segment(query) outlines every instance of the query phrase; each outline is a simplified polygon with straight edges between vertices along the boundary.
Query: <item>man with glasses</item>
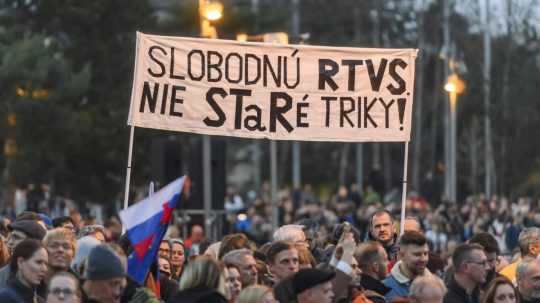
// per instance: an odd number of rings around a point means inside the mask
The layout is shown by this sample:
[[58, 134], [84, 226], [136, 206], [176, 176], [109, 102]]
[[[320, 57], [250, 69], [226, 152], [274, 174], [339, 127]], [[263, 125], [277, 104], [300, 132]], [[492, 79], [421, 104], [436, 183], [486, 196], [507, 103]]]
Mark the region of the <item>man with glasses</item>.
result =
[[76, 277], [69, 273], [65, 272], [60, 272], [52, 277], [48, 286], [47, 297], [47, 303], [81, 303], [81, 294], [79, 286], [79, 282]]
[[485, 232], [481, 232], [475, 234], [468, 242], [472, 244], [475, 243], [482, 246], [488, 262], [488, 267], [485, 283], [482, 284], [482, 290], [487, 290], [488, 285], [491, 281], [499, 276], [496, 270], [498, 263], [498, 258], [500, 251], [497, 241], [494, 236], [489, 233]]
[[455, 271], [448, 285], [448, 292], [444, 298], [444, 303], [453, 303], [457, 302], [470, 303], [480, 303], [480, 287], [486, 280], [486, 276], [490, 266], [482, 246], [478, 244], [462, 244], [457, 246], [452, 256], [452, 260]]

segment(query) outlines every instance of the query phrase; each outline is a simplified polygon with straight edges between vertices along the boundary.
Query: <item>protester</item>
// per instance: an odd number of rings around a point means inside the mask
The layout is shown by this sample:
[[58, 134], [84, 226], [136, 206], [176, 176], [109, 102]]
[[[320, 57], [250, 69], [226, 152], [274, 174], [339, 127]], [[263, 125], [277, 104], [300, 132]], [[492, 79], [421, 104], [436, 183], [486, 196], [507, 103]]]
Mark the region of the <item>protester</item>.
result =
[[404, 232], [410, 231], [423, 232], [419, 220], [415, 217], [408, 216], [410, 217], [406, 217], [404, 221]]
[[83, 302], [91, 302], [90, 300], [101, 303], [119, 303], [121, 299], [127, 284], [126, 275], [127, 277], [125, 266], [119, 256], [111, 248], [104, 244], [100, 244], [91, 249], [85, 263], [82, 286], [83, 294]]
[[[10, 255], [13, 254], [15, 247], [25, 239], [35, 239], [41, 241], [45, 235], [46, 231], [37, 221], [24, 219], [25, 220], [17, 220], [8, 226], [8, 228], [11, 232], [8, 237], [6, 245]], [[5, 286], [8, 284], [8, 280], [12, 277], [11, 267], [8, 263], [0, 269], [0, 288]], [[28, 217], [32, 217], [37, 214], [30, 212], [25, 212], [22, 218]]]
[[374, 240], [380, 243], [385, 249], [387, 253], [388, 259], [391, 261], [395, 261], [397, 256], [398, 248], [399, 250], [396, 231], [395, 233], [394, 222], [391, 215], [388, 211], [384, 210], [377, 211], [371, 216], [369, 228], [369, 239]]
[[227, 235], [222, 239], [218, 253], [218, 259], [221, 260], [225, 254], [231, 251], [244, 248], [250, 249], [250, 244], [247, 236], [241, 233], [231, 234]]
[[172, 269], [172, 274], [171, 278], [175, 280], [179, 280], [182, 274], [184, 268], [184, 264], [186, 260], [184, 244], [183, 240], [176, 238], [172, 238], [174, 239], [170, 239], [171, 246], [171, 253], [170, 258]]
[[521, 299], [521, 303], [527, 303], [540, 302], [540, 260], [534, 259], [529, 259], [521, 262], [517, 269], [517, 286]]
[[283, 225], [276, 230], [273, 236], [273, 241], [285, 241], [293, 243], [296, 246], [309, 248], [309, 244], [307, 241], [302, 225]]
[[331, 303], [334, 299], [334, 294], [331, 281], [335, 278], [335, 273], [327, 272], [317, 269], [304, 269], [294, 274], [292, 278], [292, 287], [297, 298], [297, 303]]
[[165, 259], [170, 260], [171, 258], [171, 245], [170, 241], [166, 240], [162, 240], [160, 243], [160, 245], [158, 251], [158, 256]]
[[47, 264], [48, 260], [47, 251], [41, 242], [35, 239], [25, 239], [16, 246], [9, 265], [10, 271], [13, 275], [6, 286], [0, 290], [0, 302], [5, 303], [36, 302], [44, 299], [38, 293], [38, 288], [45, 278], [48, 270]]
[[241, 291], [236, 303], [278, 303], [273, 294], [272, 289], [265, 286], [259, 285], [254, 285], [256, 286], [251, 286]]
[[441, 279], [434, 275], [424, 276], [416, 278], [411, 285], [410, 290], [409, 296], [412, 303], [442, 303], [445, 295], [447, 291], [446, 287]]
[[516, 274], [518, 265], [524, 260], [537, 258], [540, 254], [540, 228], [536, 227], [532, 227], [524, 229], [520, 232], [518, 241], [521, 254], [521, 258], [512, 263], [501, 270], [500, 274], [508, 278], [514, 283], [516, 282]]
[[72, 274], [67, 272], [58, 272], [51, 278], [48, 286], [47, 293], [47, 299], [46, 303], [81, 303], [81, 292], [78, 279]]
[[199, 225], [193, 225], [191, 228], [191, 232], [189, 237], [184, 241], [184, 248], [189, 252], [187, 256], [193, 256], [198, 255], [203, 253], [205, 251], [200, 251], [199, 247], [205, 238], [203, 228]]
[[11, 232], [8, 237], [6, 244], [10, 253], [12, 254], [16, 246], [22, 241], [27, 238], [34, 239], [41, 241], [45, 237], [46, 231], [43, 226], [38, 223], [34, 220], [17, 220], [7, 227]]
[[163, 257], [159, 256], [158, 257], [158, 265], [161, 275], [164, 275], [169, 278], [171, 277], [171, 265], [169, 260]]
[[74, 257], [76, 249], [76, 241], [74, 233], [70, 230], [62, 227], [50, 230], [43, 241], [44, 245], [48, 252], [49, 261], [48, 262], [49, 269], [45, 281], [49, 281], [57, 272], [70, 271], [70, 266]]
[[500, 252], [499, 246], [497, 241], [494, 236], [486, 232], [481, 232], [473, 235], [473, 237], [468, 242], [472, 244], [475, 243], [483, 246], [485, 257], [486, 255], [488, 267], [486, 275], [486, 280], [483, 284], [481, 289], [486, 290], [490, 282], [498, 276], [496, 269], [498, 263], [498, 259]]
[[444, 299], [445, 303], [461, 302], [468, 303], [480, 303], [480, 286], [485, 283], [487, 272], [489, 266], [484, 252], [484, 248], [477, 244], [462, 244], [457, 246], [452, 256], [452, 260], [455, 272], [451, 278], [449, 284], [447, 285], [448, 291]]
[[519, 295], [517, 290], [514, 286], [511, 281], [504, 277], [499, 277], [492, 280], [483, 296], [482, 303], [515, 303], [519, 302]]
[[253, 256], [253, 252], [248, 249], [239, 249], [228, 252], [222, 259], [226, 266], [236, 266], [240, 272], [240, 281], [243, 288], [256, 284], [258, 280], [257, 264]]
[[221, 271], [217, 262], [211, 258], [206, 256], [199, 256], [187, 265], [185, 271], [180, 280], [180, 291], [168, 302], [173, 303], [227, 303], [226, 297], [224, 296], [226, 292], [224, 280]]
[[240, 273], [239, 268], [232, 264], [228, 264], [225, 269], [225, 283], [228, 291], [229, 297], [229, 303], [235, 303], [242, 289], [242, 285], [240, 279]]
[[273, 277], [273, 282], [276, 284], [280, 282], [283, 279], [299, 271], [299, 261], [298, 252], [294, 244], [290, 242], [280, 241], [276, 241], [269, 247], [267, 255], [267, 260], [268, 268]]
[[171, 267], [170, 262], [167, 258], [158, 257], [158, 264], [160, 275], [159, 274], [160, 288], [160, 294], [162, 299], [167, 300], [173, 297], [178, 291], [178, 281], [171, 279]]
[[392, 269], [389, 276], [384, 280], [384, 284], [392, 290], [385, 295], [386, 301], [391, 301], [398, 297], [407, 297], [409, 294], [409, 289], [412, 282], [415, 278], [423, 276], [430, 276], [432, 275], [426, 267], [428, 261], [429, 249], [426, 237], [422, 233], [411, 231], [404, 233], [401, 237], [399, 244], [400, 248], [399, 255], [399, 260]]
[[371, 291], [380, 296], [384, 296], [392, 290], [388, 287], [381, 282], [387, 277], [388, 273], [387, 267], [388, 263], [386, 252], [379, 242], [371, 241], [359, 245], [355, 252], [355, 258], [361, 271], [360, 283], [363, 289]]

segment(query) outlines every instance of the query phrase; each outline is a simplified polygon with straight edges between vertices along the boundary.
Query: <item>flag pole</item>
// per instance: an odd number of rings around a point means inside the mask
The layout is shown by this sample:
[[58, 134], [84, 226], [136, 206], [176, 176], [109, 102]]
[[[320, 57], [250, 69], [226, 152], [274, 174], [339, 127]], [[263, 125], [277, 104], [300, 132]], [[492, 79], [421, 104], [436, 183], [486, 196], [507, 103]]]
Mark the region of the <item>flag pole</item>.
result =
[[126, 174], [125, 192], [124, 199], [124, 206], [123, 208], [124, 210], [128, 208], [129, 193], [130, 183], [131, 167], [132, 161], [133, 139], [134, 141], [134, 126], [132, 125], [130, 129], [130, 133], [129, 146]]
[[409, 141], [405, 141], [404, 160], [403, 180], [402, 199], [401, 211], [400, 230], [400, 234], [401, 236], [404, 232], [404, 228], [406, 215], [406, 207], [407, 185], [407, 180], [408, 158], [408, 153]]
[[153, 181], [151, 181], [149, 185], [148, 197], [151, 197], [154, 193], [155, 189], [154, 191], [155, 185]]

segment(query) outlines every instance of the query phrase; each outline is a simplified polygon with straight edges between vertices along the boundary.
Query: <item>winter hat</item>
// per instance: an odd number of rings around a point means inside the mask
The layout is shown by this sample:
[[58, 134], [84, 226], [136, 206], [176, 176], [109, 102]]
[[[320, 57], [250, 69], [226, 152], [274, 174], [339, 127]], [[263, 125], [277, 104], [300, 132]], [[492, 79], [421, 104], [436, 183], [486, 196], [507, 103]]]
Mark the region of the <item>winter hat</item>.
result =
[[42, 241], [46, 234], [45, 228], [36, 221], [32, 220], [18, 220], [20, 221], [15, 221], [9, 225], [8, 224], [8, 229], [11, 231], [15, 230], [20, 231], [27, 235], [28, 238], [36, 239]]
[[105, 280], [124, 277], [126, 276], [126, 272], [124, 266], [121, 261], [119, 256], [108, 246], [105, 244], [100, 244], [92, 249], [89, 254], [86, 262], [86, 266], [84, 272], [83, 279], [92, 281], [99, 280]]

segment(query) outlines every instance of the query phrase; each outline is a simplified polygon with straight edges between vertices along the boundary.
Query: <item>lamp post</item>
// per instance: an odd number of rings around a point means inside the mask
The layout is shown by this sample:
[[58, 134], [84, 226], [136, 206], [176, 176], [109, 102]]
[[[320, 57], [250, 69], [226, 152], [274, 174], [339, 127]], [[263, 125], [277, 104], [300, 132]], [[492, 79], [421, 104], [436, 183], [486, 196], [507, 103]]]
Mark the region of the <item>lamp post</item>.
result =
[[456, 202], [457, 194], [457, 150], [456, 146], [457, 132], [456, 133], [457, 125], [457, 115], [456, 111], [458, 94], [461, 94], [465, 88], [465, 83], [454, 73], [449, 76], [445, 85], [444, 88], [449, 94], [450, 120], [450, 149], [449, 153], [450, 157], [449, 175], [450, 179], [449, 186], [449, 198], [452, 202]]
[[[203, 177], [203, 195], [205, 219], [205, 228], [206, 234], [210, 237], [212, 237], [211, 232], [212, 222], [210, 217], [211, 213], [212, 197], [211, 158], [211, 139], [209, 135], [203, 135], [202, 139]], [[223, 7], [221, 3], [215, 1], [199, 0], [200, 37], [213, 39], [217, 38], [217, 31], [211, 22], [219, 20], [222, 16], [223, 12]]]

